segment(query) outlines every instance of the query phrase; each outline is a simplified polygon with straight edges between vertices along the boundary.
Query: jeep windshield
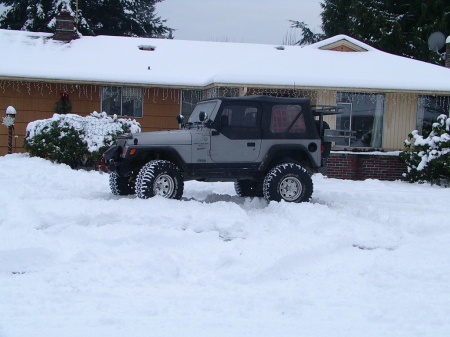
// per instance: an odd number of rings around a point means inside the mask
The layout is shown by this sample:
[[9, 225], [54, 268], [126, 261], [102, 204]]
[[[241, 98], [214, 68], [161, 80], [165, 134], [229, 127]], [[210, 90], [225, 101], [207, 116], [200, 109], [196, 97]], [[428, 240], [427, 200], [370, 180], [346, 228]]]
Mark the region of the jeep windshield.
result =
[[218, 102], [216, 101], [208, 101], [201, 103], [197, 104], [188, 121], [188, 125], [201, 123], [200, 119], [199, 118], [200, 113], [202, 112], [206, 113], [206, 118], [209, 118], [211, 115]]

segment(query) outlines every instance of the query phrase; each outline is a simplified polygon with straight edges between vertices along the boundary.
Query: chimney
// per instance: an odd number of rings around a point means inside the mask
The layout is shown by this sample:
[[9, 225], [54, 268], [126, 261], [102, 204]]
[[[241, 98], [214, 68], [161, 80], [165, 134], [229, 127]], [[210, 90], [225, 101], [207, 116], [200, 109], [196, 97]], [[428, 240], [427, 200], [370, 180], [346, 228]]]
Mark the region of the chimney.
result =
[[445, 67], [446, 67], [450, 68], [450, 35], [448, 38], [447, 36], [446, 43], [446, 50]]
[[75, 20], [68, 11], [62, 11], [56, 18], [56, 31], [53, 37], [56, 41], [57, 40], [68, 42], [74, 39], [78, 38], [78, 36], [75, 27]]

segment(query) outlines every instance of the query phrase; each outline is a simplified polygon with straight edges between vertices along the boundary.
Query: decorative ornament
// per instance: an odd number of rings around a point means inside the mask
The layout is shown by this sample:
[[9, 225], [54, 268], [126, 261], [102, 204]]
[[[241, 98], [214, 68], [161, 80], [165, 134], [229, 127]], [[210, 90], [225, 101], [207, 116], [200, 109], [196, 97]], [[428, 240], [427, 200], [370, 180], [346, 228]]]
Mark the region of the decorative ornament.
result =
[[61, 97], [60, 100], [56, 102], [55, 108], [55, 112], [59, 114], [66, 114], [71, 112], [71, 107], [72, 109], [71, 103], [69, 98], [69, 94], [65, 92], [61, 93], [60, 94]]
[[14, 118], [10, 116], [6, 116], [8, 117], [3, 117], [3, 122], [2, 124], [8, 127], [13, 126], [15, 121], [15, 118]]

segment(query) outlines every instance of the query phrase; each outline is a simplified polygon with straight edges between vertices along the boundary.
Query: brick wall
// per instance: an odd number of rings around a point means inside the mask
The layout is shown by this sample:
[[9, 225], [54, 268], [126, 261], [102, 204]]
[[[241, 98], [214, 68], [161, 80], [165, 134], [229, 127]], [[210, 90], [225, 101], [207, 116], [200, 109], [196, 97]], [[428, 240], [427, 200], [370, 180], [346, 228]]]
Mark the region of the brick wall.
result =
[[55, 33], [53, 37], [55, 40], [68, 41], [78, 38], [75, 28], [75, 20], [68, 11], [62, 11], [56, 18], [56, 29]]
[[360, 153], [332, 153], [328, 159], [327, 164], [327, 176], [331, 178], [357, 180], [373, 179], [384, 180], [390, 180], [390, 181], [403, 179], [402, 174], [406, 172], [406, 165], [401, 161], [397, 155], [364, 154]]
[[445, 67], [450, 68], [450, 43], [447, 43], [446, 46], [446, 52]]

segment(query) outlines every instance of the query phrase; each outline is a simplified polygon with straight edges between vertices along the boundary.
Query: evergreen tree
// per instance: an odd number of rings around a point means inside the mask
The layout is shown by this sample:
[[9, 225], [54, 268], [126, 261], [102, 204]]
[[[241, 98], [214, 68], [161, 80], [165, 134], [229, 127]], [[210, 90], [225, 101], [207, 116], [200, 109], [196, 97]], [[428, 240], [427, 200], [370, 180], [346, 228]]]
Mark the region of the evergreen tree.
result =
[[446, 0], [410, 0], [406, 1], [390, 0], [324, 0], [322, 4], [322, 28], [327, 38], [339, 34], [345, 34], [369, 44], [379, 49], [390, 53], [438, 64], [443, 64], [443, 56], [428, 49], [428, 38], [434, 31], [441, 31], [446, 35], [450, 35], [450, 2]]
[[48, 32], [49, 28], [47, 27], [48, 23], [52, 20], [55, 15], [55, 11], [53, 9], [53, 0], [42, 0], [40, 1], [0, 1], [0, 4], [6, 5], [6, 10], [0, 17], [0, 28], [19, 30], [25, 30], [41, 32]]
[[77, 20], [78, 31], [83, 35], [102, 35], [125, 36], [154, 37], [164, 37], [171, 36], [172, 30], [165, 25], [165, 21], [155, 14], [155, 5], [164, 0], [78, 0], [78, 13], [76, 0], [0, 0], [0, 4], [6, 5], [6, 10], [0, 17], [0, 28], [46, 32], [55, 32], [55, 17], [63, 10], [69, 11]]
[[329, 37], [341, 34], [346, 34], [347, 36], [350, 31], [350, 12], [352, 8], [353, 0], [325, 0], [324, 3], [320, 3], [323, 10], [321, 14], [322, 18], [322, 28], [328, 38]]
[[294, 44], [297, 44], [301, 46], [306, 45], [307, 45], [321, 41], [325, 37], [323, 34], [313, 33], [305, 23], [303, 22], [296, 21], [290, 20], [291, 24], [291, 28], [296, 28], [301, 29], [302, 33], [302, 38], [298, 41], [294, 42]]

